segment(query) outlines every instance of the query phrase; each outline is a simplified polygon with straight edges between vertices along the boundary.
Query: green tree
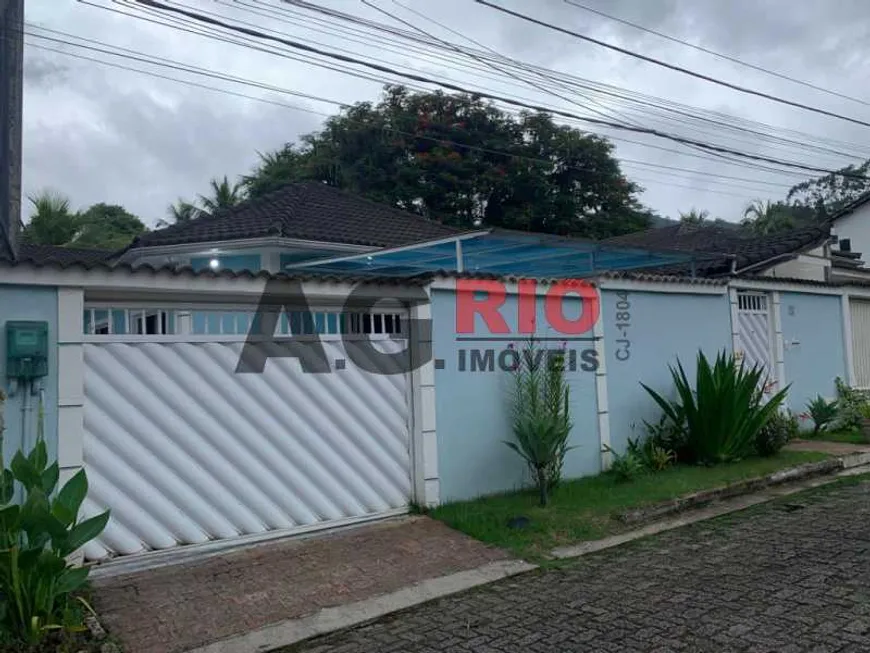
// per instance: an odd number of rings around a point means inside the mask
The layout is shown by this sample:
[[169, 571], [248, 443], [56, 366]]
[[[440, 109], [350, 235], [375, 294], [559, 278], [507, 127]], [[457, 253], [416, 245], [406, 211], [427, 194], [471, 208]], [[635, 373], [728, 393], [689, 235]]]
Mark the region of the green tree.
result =
[[197, 207], [195, 203], [180, 198], [174, 203], [169, 205], [167, 212], [168, 220], [160, 220], [160, 225], [165, 226], [169, 224], [186, 223], [201, 216], [202, 211]]
[[147, 229], [139, 218], [125, 210], [122, 206], [97, 203], [79, 214], [80, 229], [75, 239], [70, 243], [76, 247], [106, 249], [120, 249], [126, 246], [138, 235], [144, 233]]
[[199, 195], [199, 200], [202, 207], [201, 211], [207, 214], [212, 214], [218, 211], [233, 207], [242, 202], [245, 198], [244, 189], [240, 183], [230, 183], [226, 175], [222, 180], [212, 179], [210, 182], [211, 191], [210, 195]]
[[741, 224], [757, 235], [767, 235], [792, 229], [797, 225], [793, 213], [787, 204], [780, 202], [773, 203], [769, 201], [755, 200], [746, 207]]
[[707, 210], [699, 210], [693, 207], [689, 212], [680, 212], [680, 223], [699, 226], [710, 222], [709, 213]]
[[608, 140], [554, 122], [550, 115], [525, 113], [515, 117], [476, 97], [449, 95], [439, 92], [415, 93], [401, 86], [388, 87], [379, 103], [359, 103], [328, 119], [323, 130], [303, 137], [300, 145], [287, 145], [280, 151], [262, 155], [259, 166], [242, 181], [252, 199], [295, 180], [317, 180], [460, 227], [493, 226], [559, 234], [602, 237], [613, 236], [650, 226], [650, 215], [637, 200], [638, 187], [624, 177]]
[[78, 215], [70, 210], [70, 202], [68, 198], [54, 191], [45, 190], [28, 198], [33, 206], [33, 211], [22, 232], [22, 240], [27, 243], [60, 246], [69, 244], [78, 234], [80, 227]]
[[139, 218], [128, 212], [122, 206], [97, 203], [83, 211], [73, 212], [70, 208], [70, 200], [61, 194], [49, 191], [44, 191], [29, 198], [34, 210], [29, 220], [24, 227], [22, 235], [24, 242], [36, 244], [101, 249], [119, 249], [129, 244], [134, 237], [144, 232], [146, 228]]
[[850, 165], [838, 171], [839, 174], [830, 174], [803, 182], [790, 189], [786, 200], [804, 220], [822, 221], [870, 190], [870, 159], [859, 166]]

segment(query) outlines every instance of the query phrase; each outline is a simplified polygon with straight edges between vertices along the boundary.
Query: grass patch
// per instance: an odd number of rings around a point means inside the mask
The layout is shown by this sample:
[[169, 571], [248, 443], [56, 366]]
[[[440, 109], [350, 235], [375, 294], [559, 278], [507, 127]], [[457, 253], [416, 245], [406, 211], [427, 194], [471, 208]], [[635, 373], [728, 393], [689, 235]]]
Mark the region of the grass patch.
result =
[[807, 433], [799, 436], [808, 440], [816, 440], [856, 444], [869, 444], [860, 430], [830, 431], [832, 432], [822, 431], [817, 434]]
[[[659, 473], [646, 475], [627, 483], [618, 483], [612, 475], [607, 474], [566, 482], [553, 493], [550, 505], [545, 508], [538, 507], [536, 491], [527, 490], [445, 505], [432, 510], [431, 516], [481, 541], [507, 549], [521, 557], [538, 560], [555, 547], [587, 540], [594, 540], [634, 528], [614, 519], [614, 513], [675, 498], [693, 492], [768, 474], [784, 468], [825, 459], [828, 455], [816, 452], [783, 451], [774, 457], [748, 459], [740, 462], [710, 467], [694, 466], [677, 466]], [[522, 528], [510, 528], [507, 523], [518, 517], [526, 517], [530, 522]]]

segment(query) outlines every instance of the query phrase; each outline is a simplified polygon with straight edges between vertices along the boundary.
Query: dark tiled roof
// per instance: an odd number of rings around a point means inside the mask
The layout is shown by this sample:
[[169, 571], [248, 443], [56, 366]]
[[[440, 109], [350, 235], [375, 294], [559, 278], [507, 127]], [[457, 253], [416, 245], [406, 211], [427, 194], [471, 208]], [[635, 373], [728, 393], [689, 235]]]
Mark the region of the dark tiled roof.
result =
[[667, 250], [712, 252], [717, 253], [734, 253], [734, 250], [751, 239], [741, 230], [731, 227], [724, 227], [718, 224], [700, 225], [678, 223], [673, 225], [636, 232], [609, 239], [608, 243], [652, 249]]
[[289, 184], [271, 193], [208, 217], [199, 218], [183, 224], [178, 224], [143, 235], [131, 247], [143, 247], [232, 240], [270, 236], [377, 247], [391, 247], [452, 236], [460, 231], [414, 214], [368, 200], [359, 196], [316, 182]]
[[[799, 252], [819, 246], [830, 237], [829, 225], [802, 228], [765, 236], [753, 236], [741, 231], [716, 225], [694, 225], [678, 224], [671, 226], [648, 230], [610, 239], [607, 243], [651, 249], [667, 249], [721, 255], [721, 257], [695, 263], [696, 274], [711, 276], [730, 273], [732, 259], [739, 270], [761, 264], [776, 257]], [[680, 265], [657, 270], [667, 274], [683, 274], [692, 266]]]
[[[50, 264], [58, 264], [62, 265], [107, 263], [112, 256], [118, 252], [114, 250], [73, 248], [45, 245], [40, 245], [24, 243], [19, 243], [17, 257], [19, 262], [26, 262], [39, 265]], [[9, 254], [4, 250], [0, 250], [0, 260], [9, 260]]]

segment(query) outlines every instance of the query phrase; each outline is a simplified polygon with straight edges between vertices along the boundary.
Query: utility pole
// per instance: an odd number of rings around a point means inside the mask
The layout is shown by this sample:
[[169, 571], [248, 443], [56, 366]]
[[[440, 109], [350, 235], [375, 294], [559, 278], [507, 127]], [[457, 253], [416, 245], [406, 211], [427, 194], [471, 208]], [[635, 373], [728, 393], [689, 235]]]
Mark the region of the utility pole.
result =
[[23, 40], [24, 0], [0, 0], [0, 253], [16, 257], [21, 208], [22, 132], [23, 97]]

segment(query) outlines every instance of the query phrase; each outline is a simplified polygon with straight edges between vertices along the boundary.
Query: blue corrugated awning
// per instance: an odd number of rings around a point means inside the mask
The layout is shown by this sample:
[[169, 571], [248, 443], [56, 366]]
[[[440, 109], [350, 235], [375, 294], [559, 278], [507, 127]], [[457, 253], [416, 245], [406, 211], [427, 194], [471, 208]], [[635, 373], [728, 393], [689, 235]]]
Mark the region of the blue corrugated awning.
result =
[[[463, 234], [450, 238], [362, 254], [328, 258], [289, 265], [287, 269], [303, 269], [320, 272], [342, 274], [372, 274], [392, 276], [412, 276], [436, 272], [463, 272], [535, 278], [578, 278], [592, 276], [605, 271], [637, 269], [685, 264], [701, 259], [695, 253], [671, 251], [666, 252], [608, 245], [593, 241], [540, 234], [493, 229]], [[711, 255], [704, 255], [702, 260], [708, 260]]]

